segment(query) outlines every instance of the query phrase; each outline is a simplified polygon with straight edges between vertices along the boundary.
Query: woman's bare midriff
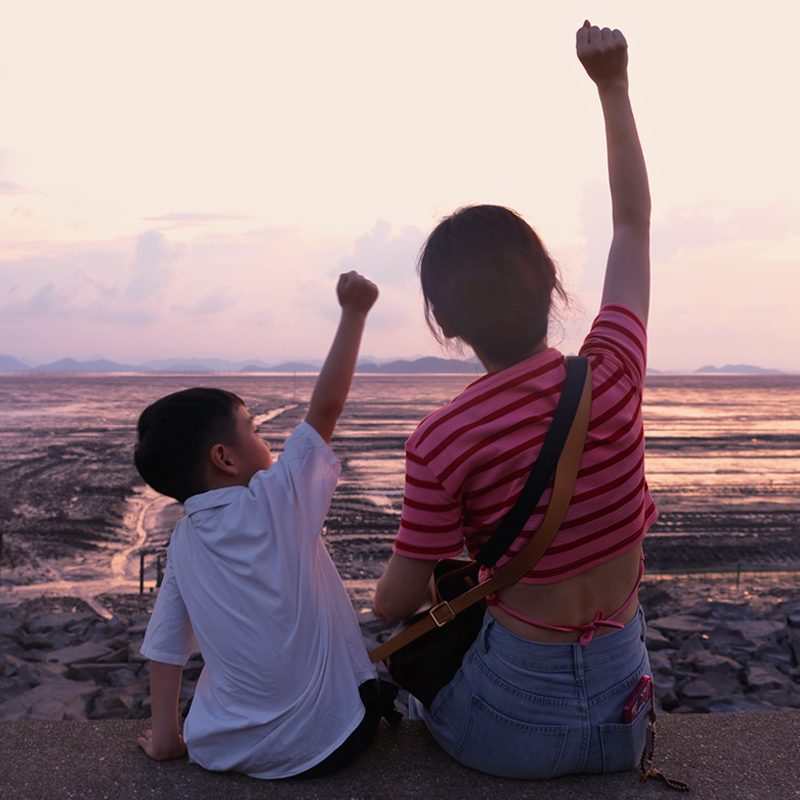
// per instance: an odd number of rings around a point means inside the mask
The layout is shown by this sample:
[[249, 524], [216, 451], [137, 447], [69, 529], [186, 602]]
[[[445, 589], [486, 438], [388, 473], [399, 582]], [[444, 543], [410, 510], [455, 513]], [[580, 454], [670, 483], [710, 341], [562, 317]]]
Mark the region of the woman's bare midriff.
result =
[[[527, 617], [555, 626], [589, 624], [600, 610], [606, 619], [625, 604], [637, 580], [641, 556], [641, 546], [576, 576], [553, 584], [526, 584], [518, 583], [500, 590], [498, 597], [506, 605]], [[538, 627], [519, 620], [496, 606], [489, 606], [490, 613], [497, 622], [515, 635], [532, 641], [548, 643], [569, 643], [579, 641], [581, 631], [560, 632]], [[635, 596], [628, 607], [614, 620], [627, 625], [637, 614], [637, 599]], [[617, 628], [601, 626], [595, 632], [594, 637], [606, 635]]]

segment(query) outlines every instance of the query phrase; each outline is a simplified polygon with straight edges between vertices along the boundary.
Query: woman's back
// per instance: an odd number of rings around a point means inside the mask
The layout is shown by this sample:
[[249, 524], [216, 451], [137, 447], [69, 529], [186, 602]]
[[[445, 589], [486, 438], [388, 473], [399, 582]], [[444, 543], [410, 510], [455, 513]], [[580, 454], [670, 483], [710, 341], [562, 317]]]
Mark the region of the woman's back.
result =
[[[557, 350], [547, 349], [507, 369], [478, 379], [450, 404], [427, 418], [407, 443], [408, 473], [403, 514], [395, 552], [410, 558], [459, 556], [464, 542], [473, 556], [487, 540], [518, 497], [551, 423], [565, 375], [564, 359]], [[523, 597], [538, 598], [534, 605], [544, 606], [554, 584], [566, 581], [578, 588], [592, 582], [588, 572], [631, 551], [638, 552], [646, 530], [657, 515], [645, 483], [641, 396], [645, 370], [645, 331], [639, 319], [622, 306], [606, 306], [598, 317], [581, 351], [589, 357], [593, 374], [593, 405], [587, 441], [571, 505], [557, 535], [544, 557], [518, 585], [505, 590], [500, 598], [516, 607]], [[540, 525], [551, 495], [548, 487], [519, 538], [497, 566], [521, 549]], [[554, 624], [584, 624], [600, 609], [607, 616], [623, 603], [607, 609], [602, 602], [581, 623], [559, 617], [564, 603], [559, 601], [543, 619]], [[630, 569], [623, 566], [618, 584], [630, 594], [638, 567], [638, 556], [629, 580]], [[608, 568], [595, 574], [602, 574], [601, 587], [608, 583]], [[583, 592], [559, 591], [563, 596], [576, 598]]]

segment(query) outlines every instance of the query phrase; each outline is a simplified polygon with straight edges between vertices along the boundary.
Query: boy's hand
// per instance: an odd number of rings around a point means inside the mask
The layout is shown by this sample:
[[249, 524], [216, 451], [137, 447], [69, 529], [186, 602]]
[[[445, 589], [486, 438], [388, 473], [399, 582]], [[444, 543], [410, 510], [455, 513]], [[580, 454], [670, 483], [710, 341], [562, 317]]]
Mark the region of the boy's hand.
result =
[[167, 746], [157, 746], [153, 740], [153, 730], [148, 730], [144, 735], [137, 740], [137, 743], [151, 759], [159, 761], [171, 760], [182, 757], [187, 754], [187, 748], [184, 742], [182, 735], [178, 734]]
[[628, 60], [626, 39], [620, 31], [594, 26], [587, 20], [577, 32], [576, 37], [577, 54], [587, 73], [599, 89], [617, 86], [627, 89], [627, 66]]
[[355, 271], [351, 271], [340, 275], [337, 286], [337, 296], [342, 309], [366, 314], [371, 308], [378, 296], [378, 289], [376, 285]]

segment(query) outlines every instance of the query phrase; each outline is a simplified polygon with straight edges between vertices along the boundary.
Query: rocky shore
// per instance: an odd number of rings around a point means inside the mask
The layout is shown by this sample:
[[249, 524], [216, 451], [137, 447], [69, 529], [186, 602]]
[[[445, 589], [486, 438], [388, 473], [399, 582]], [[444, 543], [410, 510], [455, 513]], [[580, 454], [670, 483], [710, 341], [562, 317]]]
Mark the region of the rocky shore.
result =
[[[747, 574], [738, 588], [730, 577], [701, 578], [644, 579], [640, 597], [648, 620], [648, 641], [657, 700], [662, 711], [675, 713], [716, 712], [800, 708], [800, 581], [794, 576], [761, 577]], [[105, 595], [96, 599], [114, 614], [107, 620], [79, 599], [67, 597], [42, 597], [0, 607], [0, 719], [137, 719], [150, 717], [149, 664], [139, 652], [155, 596], [145, 595]], [[193, 693], [204, 663], [199, 656], [189, 661], [184, 671], [181, 705], [185, 705]], [[366, 644], [370, 648], [390, 634], [386, 626], [367, 613], [360, 614]]]

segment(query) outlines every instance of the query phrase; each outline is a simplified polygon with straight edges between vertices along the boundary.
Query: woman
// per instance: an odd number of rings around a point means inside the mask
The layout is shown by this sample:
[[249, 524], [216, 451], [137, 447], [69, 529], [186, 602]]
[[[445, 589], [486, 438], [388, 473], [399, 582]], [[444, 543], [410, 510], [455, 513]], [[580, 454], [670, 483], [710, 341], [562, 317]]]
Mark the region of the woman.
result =
[[[555, 540], [539, 563], [522, 580], [490, 597], [484, 626], [455, 677], [422, 712], [429, 729], [444, 749], [467, 766], [502, 777], [529, 778], [633, 768], [641, 755], [648, 716], [643, 712], [631, 723], [623, 723], [623, 707], [649, 666], [644, 643], [644, 621], [636, 597], [642, 569], [642, 540], [657, 514], [644, 477], [644, 439], [641, 414], [649, 291], [649, 191], [646, 170], [628, 95], [627, 44], [622, 33], [585, 24], [577, 33], [577, 55], [597, 88], [605, 121], [614, 228], [600, 310], [581, 350], [592, 366], [593, 399], [589, 432], [571, 505]], [[552, 261], [534, 231], [515, 212], [494, 205], [463, 208], [437, 226], [424, 246], [419, 266], [428, 322], [444, 337], [458, 339], [471, 347], [488, 371], [450, 404], [425, 419], [407, 443], [407, 477], [402, 520], [392, 557], [377, 587], [373, 612], [384, 618], [406, 618], [418, 608], [438, 559], [460, 555], [464, 544], [474, 556], [517, 499], [553, 417], [565, 376], [565, 358], [545, 342], [551, 295], [562, 293]], [[541, 523], [550, 495], [549, 487], [527, 525], [497, 567], [522, 547]]]

